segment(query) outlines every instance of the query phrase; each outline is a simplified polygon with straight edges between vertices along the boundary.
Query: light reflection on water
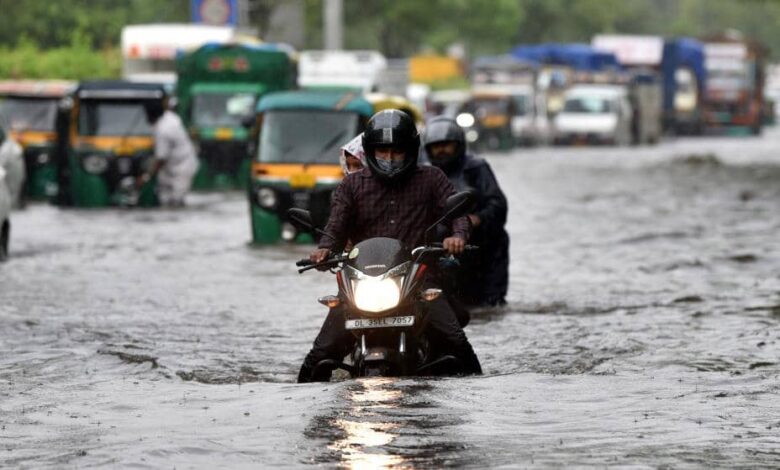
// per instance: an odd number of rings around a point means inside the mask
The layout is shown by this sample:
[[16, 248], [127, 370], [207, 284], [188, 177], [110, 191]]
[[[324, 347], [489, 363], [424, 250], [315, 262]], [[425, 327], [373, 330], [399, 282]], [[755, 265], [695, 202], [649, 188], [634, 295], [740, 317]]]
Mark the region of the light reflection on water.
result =
[[371, 378], [357, 381], [348, 388], [346, 395], [347, 407], [345, 413], [353, 419], [336, 419], [334, 425], [344, 432], [344, 436], [327, 447], [340, 455], [342, 464], [347, 468], [358, 469], [370, 469], [398, 467], [404, 465], [404, 457], [397, 455], [389, 454], [381, 447], [390, 445], [398, 436], [399, 423], [384, 422], [382, 414], [375, 413], [379, 409], [389, 409], [398, 408], [403, 394], [401, 390], [391, 388], [396, 379], [384, 378]]

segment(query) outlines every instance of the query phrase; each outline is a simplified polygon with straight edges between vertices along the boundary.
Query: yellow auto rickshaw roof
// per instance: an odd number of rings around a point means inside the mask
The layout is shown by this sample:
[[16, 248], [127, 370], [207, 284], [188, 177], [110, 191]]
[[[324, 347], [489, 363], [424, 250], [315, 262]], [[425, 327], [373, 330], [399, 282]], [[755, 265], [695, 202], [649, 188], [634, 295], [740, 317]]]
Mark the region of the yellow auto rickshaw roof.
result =
[[382, 93], [365, 93], [365, 99], [374, 106], [374, 111], [377, 112], [387, 109], [398, 109], [409, 113], [418, 124], [423, 122], [424, 118], [422, 113], [416, 105], [406, 98], [401, 96]]

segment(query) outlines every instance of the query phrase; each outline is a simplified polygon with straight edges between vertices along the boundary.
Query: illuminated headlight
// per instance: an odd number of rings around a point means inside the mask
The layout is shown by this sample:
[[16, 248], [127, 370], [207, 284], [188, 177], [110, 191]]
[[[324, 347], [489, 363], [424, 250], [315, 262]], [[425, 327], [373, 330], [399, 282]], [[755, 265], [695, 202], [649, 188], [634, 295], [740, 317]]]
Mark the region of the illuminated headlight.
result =
[[400, 286], [403, 282], [403, 277], [373, 277], [367, 276], [354, 281], [353, 287], [355, 304], [358, 309], [369, 312], [381, 312], [395, 307], [399, 304], [401, 295]]
[[266, 187], [262, 187], [257, 192], [257, 200], [259, 205], [264, 208], [271, 208], [276, 205], [277, 199], [276, 194], [274, 190]]
[[288, 241], [293, 241], [297, 235], [297, 231], [293, 225], [288, 222], [282, 223], [281, 232], [281, 236], [283, 240]]
[[459, 126], [466, 128], [473, 126], [475, 122], [475, 119], [473, 115], [469, 113], [461, 113], [456, 117], [456, 121]]
[[467, 142], [472, 143], [477, 141], [479, 137], [479, 133], [475, 130], [470, 130], [466, 132], [466, 138]]
[[41, 152], [43, 153], [38, 154], [36, 158], [37, 164], [42, 165], [46, 165], [49, 161], [49, 154], [45, 152]]
[[84, 170], [92, 174], [100, 174], [106, 171], [108, 167], [108, 158], [100, 155], [90, 155], [83, 158], [82, 162]]

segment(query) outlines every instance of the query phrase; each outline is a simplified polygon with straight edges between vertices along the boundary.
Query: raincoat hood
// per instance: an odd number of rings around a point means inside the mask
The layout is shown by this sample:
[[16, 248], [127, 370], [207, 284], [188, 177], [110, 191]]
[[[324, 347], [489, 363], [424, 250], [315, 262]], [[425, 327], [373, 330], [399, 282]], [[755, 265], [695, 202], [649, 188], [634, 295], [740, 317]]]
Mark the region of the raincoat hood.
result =
[[345, 176], [348, 174], [348, 170], [346, 162], [346, 153], [351, 154], [359, 159], [364, 168], [366, 165], [366, 159], [362, 144], [362, 134], [360, 134], [354, 138], [340, 148], [341, 150], [339, 160], [342, 169]]

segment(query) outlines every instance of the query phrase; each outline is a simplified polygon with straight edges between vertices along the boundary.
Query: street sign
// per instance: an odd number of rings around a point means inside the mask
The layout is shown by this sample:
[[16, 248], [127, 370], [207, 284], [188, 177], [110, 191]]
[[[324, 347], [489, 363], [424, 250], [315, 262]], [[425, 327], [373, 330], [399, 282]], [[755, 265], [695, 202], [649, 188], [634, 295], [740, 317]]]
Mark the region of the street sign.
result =
[[193, 23], [204, 24], [219, 26], [238, 26], [238, 6], [239, 0], [191, 0], [191, 15]]

